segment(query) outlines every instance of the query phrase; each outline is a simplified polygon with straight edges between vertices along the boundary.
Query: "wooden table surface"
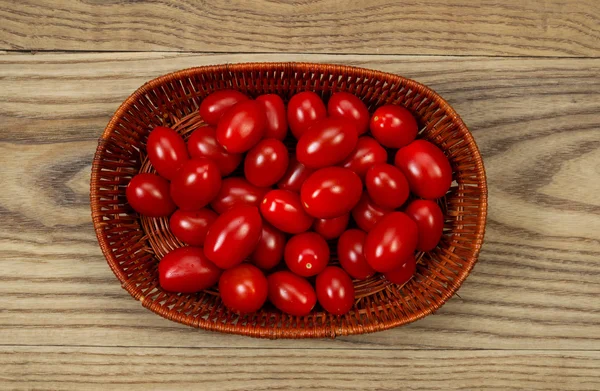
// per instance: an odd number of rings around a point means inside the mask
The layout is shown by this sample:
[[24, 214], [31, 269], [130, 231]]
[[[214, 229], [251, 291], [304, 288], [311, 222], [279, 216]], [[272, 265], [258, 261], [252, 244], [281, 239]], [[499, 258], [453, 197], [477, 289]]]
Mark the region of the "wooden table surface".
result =
[[[600, 381], [600, 3], [596, 0], [419, 1], [415, 2], [335, 0], [291, 1], [82, 1], [0, 0], [0, 389], [74, 389], [317, 390], [480, 389], [599, 390]], [[251, 61], [310, 61], [356, 65], [399, 74], [427, 84], [449, 101], [470, 127], [484, 157], [489, 183], [489, 215], [485, 243], [477, 265], [456, 296], [435, 314], [408, 326], [373, 334], [326, 340], [259, 340], [192, 329], [160, 318], [142, 307], [122, 289], [103, 258], [92, 227], [88, 197], [91, 161], [99, 136], [119, 104], [145, 81], [171, 71], [199, 65]]]

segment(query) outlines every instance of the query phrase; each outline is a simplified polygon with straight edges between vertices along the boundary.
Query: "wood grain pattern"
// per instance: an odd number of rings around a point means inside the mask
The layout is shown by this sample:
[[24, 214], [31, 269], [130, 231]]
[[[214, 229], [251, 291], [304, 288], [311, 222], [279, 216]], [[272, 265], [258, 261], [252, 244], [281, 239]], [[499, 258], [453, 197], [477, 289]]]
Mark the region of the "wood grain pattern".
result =
[[560, 0], [514, 0], [473, 2], [468, 0], [449, 1], [425, 0], [414, 2], [399, 2], [387, 0], [354, 1], [350, 0], [280, 1], [263, 0], [205, 1], [201, 2], [168, 0], [156, 1], [77, 1], [61, 2], [42, 0], [11, 1], [0, 0], [0, 49], [11, 50], [195, 51], [202, 52], [285, 52], [393, 54], [561, 56], [600, 56], [600, 3], [595, 0], [564, 1]]

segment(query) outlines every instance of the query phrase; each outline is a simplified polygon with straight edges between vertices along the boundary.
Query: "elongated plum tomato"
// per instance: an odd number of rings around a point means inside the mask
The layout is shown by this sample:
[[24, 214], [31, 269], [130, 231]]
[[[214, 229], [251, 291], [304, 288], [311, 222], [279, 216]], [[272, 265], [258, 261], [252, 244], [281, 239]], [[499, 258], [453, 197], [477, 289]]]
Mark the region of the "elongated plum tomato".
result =
[[358, 139], [356, 124], [351, 120], [341, 117], [336, 118], [328, 118], [318, 121], [305, 131], [300, 138], [296, 147], [296, 156], [299, 162], [310, 168], [319, 168], [334, 165], [340, 163], [353, 151], [356, 146]]
[[358, 139], [356, 147], [345, 160], [340, 164], [345, 168], [347, 168], [353, 171], [362, 179], [364, 179], [367, 171], [373, 165], [380, 163], [386, 163], [388, 158], [386, 150], [374, 139], [370, 137], [364, 136]]
[[175, 174], [182, 164], [189, 159], [184, 140], [177, 132], [167, 127], [157, 126], [150, 134], [147, 141], [147, 151], [149, 159], [152, 165], [161, 176], [169, 180], [173, 178]]
[[260, 207], [261, 214], [266, 220], [276, 228], [284, 232], [295, 234], [307, 231], [313, 223], [314, 218], [307, 214], [303, 208], [299, 194], [286, 190], [282, 190], [276, 189], [269, 192], [265, 195]]
[[391, 271], [400, 267], [405, 259], [415, 251], [418, 239], [418, 231], [416, 223], [403, 212], [392, 212], [381, 219], [367, 235], [364, 247], [364, 254], [367, 261], [372, 268], [383, 273]]
[[295, 316], [305, 316], [309, 314], [314, 307], [317, 301], [316, 294], [310, 283], [303, 278], [287, 271], [280, 271], [272, 274], [267, 277], [268, 285], [268, 300], [277, 308], [283, 312]]
[[228, 153], [240, 153], [245, 152], [252, 148], [263, 136], [266, 128], [267, 118], [263, 106], [253, 100], [246, 100], [238, 103], [225, 112], [219, 121], [216, 130], [216, 139], [225, 149]]
[[414, 200], [406, 208], [405, 213], [416, 222], [418, 229], [418, 237], [417, 250], [422, 251], [429, 251], [436, 247], [440, 240], [443, 232], [444, 220], [443, 214], [438, 204], [430, 200]]
[[351, 279], [343, 269], [333, 266], [329, 266], [322, 271], [316, 278], [316, 292], [318, 301], [326, 311], [334, 315], [343, 315], [349, 312], [352, 308], [354, 304], [355, 294], [355, 290]]
[[204, 252], [208, 259], [223, 269], [231, 268], [245, 260], [255, 249], [260, 239], [262, 231], [262, 220], [257, 207], [244, 205], [234, 207], [220, 215], [213, 223], [210, 227], [206, 236], [204, 246]]
[[277, 187], [284, 190], [288, 190], [299, 193], [304, 182], [315, 170], [308, 168], [298, 161], [295, 156], [291, 156], [289, 160], [288, 168], [283, 176], [277, 184]]
[[395, 164], [404, 174], [409, 184], [411, 191], [421, 198], [432, 199], [439, 198], [445, 195], [452, 183], [452, 170], [449, 161], [441, 150], [433, 144], [424, 140], [417, 140], [407, 146], [398, 150], [395, 157]]
[[408, 199], [409, 193], [409, 185], [404, 175], [399, 169], [392, 165], [388, 164], [378, 164], [371, 167], [367, 172], [365, 179], [365, 184], [369, 195], [375, 203], [385, 208], [394, 209], [398, 208]]
[[221, 175], [217, 166], [212, 160], [204, 158], [199, 158], [186, 161], [173, 178], [170, 185], [170, 193], [171, 197], [175, 203], [181, 210], [188, 211], [194, 211], [202, 208], [215, 198], [218, 193], [221, 186]]
[[367, 193], [363, 193], [360, 200], [352, 210], [352, 217], [360, 229], [368, 233], [384, 215], [392, 212], [392, 210], [384, 208], [374, 203], [370, 198]]
[[286, 240], [285, 234], [264, 221], [262, 227], [262, 232], [261, 237], [254, 251], [249, 258], [251, 262], [262, 270], [270, 270], [279, 264], [283, 258], [284, 251]]
[[296, 235], [289, 239], [285, 247], [284, 254], [284, 260], [289, 269], [296, 274], [305, 277], [313, 276], [321, 272], [328, 264], [330, 257], [330, 251], [327, 243], [323, 237], [313, 232], [305, 232]]
[[287, 116], [289, 126], [292, 133], [296, 139], [300, 139], [303, 133], [313, 124], [327, 116], [327, 111], [325, 105], [321, 99], [316, 93], [307, 91], [296, 94], [292, 97], [288, 103]]
[[416, 271], [416, 261], [413, 253], [402, 262], [402, 266], [391, 271], [384, 273], [384, 277], [389, 281], [393, 283], [401, 285], [409, 281], [414, 275]]
[[248, 100], [249, 98], [241, 92], [229, 89], [216, 91], [207, 96], [201, 103], [199, 109], [199, 113], [203, 120], [209, 125], [216, 126], [222, 116], [229, 108], [242, 101]]
[[384, 146], [390, 148], [400, 148], [410, 143], [415, 139], [418, 132], [418, 126], [416, 120], [408, 110], [403, 107], [394, 105], [385, 105], [377, 109], [371, 118], [370, 125], [370, 129], [373, 136], [376, 140]]
[[169, 193], [169, 182], [163, 178], [157, 175], [148, 173], [143, 173], [134, 176], [129, 183], [126, 190], [126, 198], [131, 207], [138, 213], [151, 217], [162, 217], [167, 216], [174, 212], [176, 207]]
[[243, 263], [223, 272], [218, 285], [221, 298], [225, 306], [231, 310], [238, 313], [249, 313], [254, 312], [260, 309], [266, 301], [268, 294], [268, 285], [267, 280], [263, 273], [256, 267], [247, 263]]
[[161, 260], [158, 267], [159, 279], [160, 285], [165, 291], [183, 293], [194, 293], [209, 288], [217, 283], [221, 274], [221, 270], [206, 258], [201, 247], [182, 247], [174, 250], [165, 255]]
[[346, 229], [348, 225], [349, 221], [349, 212], [338, 217], [327, 219], [316, 219], [313, 225], [313, 230], [327, 240], [335, 239], [341, 235]]
[[364, 280], [376, 274], [376, 272], [368, 263], [365, 258], [363, 250], [367, 234], [361, 230], [355, 229], [351, 229], [344, 232], [339, 238], [337, 246], [337, 254], [341, 267], [351, 276], [356, 279]]
[[266, 138], [273, 138], [282, 141], [285, 139], [288, 130], [287, 115], [285, 105], [281, 97], [275, 94], [267, 94], [265, 95], [261, 95], [256, 98], [256, 101], [263, 106], [267, 119], [267, 123], [264, 136]]
[[261, 141], [251, 149], [246, 155], [244, 165], [244, 172], [246, 177], [249, 182], [256, 186], [263, 187], [267, 187], [273, 185], [282, 178], [286, 171], [289, 163], [288, 151], [285, 145], [281, 141], [274, 139], [266, 139]]
[[207, 208], [203, 208], [197, 211], [188, 212], [180, 210], [175, 211], [171, 216], [169, 222], [170, 230], [176, 238], [191, 246], [202, 246], [209, 228], [216, 219], [218, 214]]
[[204, 126], [194, 131], [187, 141], [188, 152], [192, 158], [208, 158], [214, 161], [223, 176], [231, 174], [238, 166], [242, 159], [242, 155], [238, 154], [228, 153], [216, 140], [214, 127], [210, 126]]
[[330, 218], [337, 217], [349, 212], [358, 202], [361, 196], [362, 190], [362, 183], [357, 175], [351, 170], [339, 167], [327, 167], [319, 170], [312, 174], [303, 184], [301, 190], [301, 195], [302, 205], [308, 214], [317, 218]]
[[350, 93], [344, 92], [339, 92], [333, 94], [329, 100], [328, 105], [328, 114], [332, 117], [344, 117], [356, 122], [358, 133], [363, 134], [367, 132], [369, 128], [370, 115], [366, 105], [356, 96]]
[[243, 178], [239, 177], [230, 177], [224, 179], [218, 193], [210, 204], [213, 210], [220, 214], [234, 206], [241, 205], [259, 206], [264, 196], [269, 190], [269, 188], [260, 188], [253, 185]]

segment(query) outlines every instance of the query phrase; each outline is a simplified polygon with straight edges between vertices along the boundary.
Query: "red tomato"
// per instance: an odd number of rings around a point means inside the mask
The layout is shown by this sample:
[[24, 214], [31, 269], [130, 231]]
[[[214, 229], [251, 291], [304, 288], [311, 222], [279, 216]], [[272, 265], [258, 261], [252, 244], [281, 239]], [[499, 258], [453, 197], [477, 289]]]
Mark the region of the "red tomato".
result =
[[334, 239], [338, 237], [344, 232], [347, 227], [349, 220], [349, 212], [341, 216], [333, 218], [327, 219], [316, 219], [313, 225], [313, 230], [327, 240]]
[[222, 176], [230, 175], [238, 166], [242, 159], [242, 155], [229, 153], [217, 142], [215, 135], [215, 131], [214, 127], [208, 126], [204, 126], [194, 131], [188, 140], [187, 144], [188, 152], [192, 158], [208, 158], [214, 161], [218, 167]]
[[311, 226], [314, 220], [313, 217], [309, 216], [304, 210], [298, 194], [287, 190], [272, 190], [266, 194], [260, 206], [260, 210], [264, 218], [275, 227], [285, 232], [295, 234], [307, 231]]
[[171, 197], [175, 203], [181, 210], [188, 211], [193, 211], [201, 209], [209, 203], [218, 193], [221, 186], [221, 174], [216, 164], [211, 160], [204, 158], [198, 158], [185, 162], [171, 181], [170, 190]]
[[157, 175], [147, 173], [143, 173], [134, 176], [129, 183], [126, 190], [126, 198], [131, 207], [138, 213], [151, 217], [160, 217], [167, 216], [174, 212], [176, 207], [169, 193], [169, 182], [163, 178]]
[[206, 257], [222, 269], [230, 268], [244, 261], [255, 249], [260, 239], [262, 231], [262, 220], [257, 207], [244, 205], [237, 206], [221, 214], [213, 223], [209, 229], [205, 239], [204, 250]]
[[367, 234], [361, 230], [355, 229], [351, 229], [344, 232], [339, 238], [337, 246], [337, 254], [341, 267], [351, 276], [356, 279], [364, 280], [373, 276], [377, 273], [366, 261], [363, 250]]
[[368, 169], [375, 164], [387, 162], [387, 151], [374, 139], [370, 137], [364, 136], [359, 138], [356, 147], [341, 165], [355, 172], [363, 180]]
[[362, 190], [362, 183], [357, 175], [353, 171], [339, 167], [327, 167], [319, 170], [312, 174], [303, 184], [301, 190], [301, 196], [302, 204], [308, 214], [317, 218], [330, 218], [337, 217], [349, 212], [358, 202], [361, 196]]
[[321, 272], [328, 264], [330, 256], [330, 251], [327, 243], [323, 237], [313, 232], [306, 232], [294, 236], [287, 241], [284, 252], [284, 259], [289, 269], [296, 274], [305, 277], [313, 276]]
[[280, 263], [283, 258], [284, 249], [286, 241], [286, 237], [284, 233], [267, 223], [263, 223], [261, 237], [258, 244], [250, 257], [252, 263], [261, 269], [266, 270], [272, 269]]
[[163, 290], [171, 292], [184, 293], [194, 293], [209, 288], [217, 283], [221, 274], [221, 270], [206, 258], [201, 247], [182, 247], [174, 250], [165, 255], [160, 262], [158, 267], [159, 283]]
[[224, 179], [218, 194], [216, 196], [211, 203], [211, 206], [219, 215], [234, 206], [239, 205], [244, 205], [259, 206], [264, 196], [269, 189], [256, 187], [241, 177], [230, 177]]
[[354, 305], [355, 293], [354, 287], [351, 279], [345, 271], [338, 267], [331, 266], [324, 269], [316, 278], [316, 290], [317, 298], [322, 307], [328, 312], [334, 315], [343, 315], [349, 312]]
[[287, 130], [288, 126], [287, 121], [287, 117], [285, 105], [281, 97], [275, 94], [267, 94], [256, 97], [256, 101], [262, 105], [265, 111], [267, 118], [267, 123], [264, 138], [273, 138], [282, 141], [284, 140], [287, 134]]
[[169, 224], [171, 231], [176, 238], [189, 245], [194, 246], [203, 246], [206, 235], [210, 226], [217, 219], [217, 214], [211, 210], [206, 208], [199, 209], [201, 210], [189, 212], [178, 210], [171, 216]]
[[293, 134], [298, 140], [306, 130], [314, 123], [327, 116], [327, 110], [321, 98], [314, 92], [307, 91], [296, 94], [292, 97], [288, 103], [287, 116], [290, 129]]
[[280, 189], [293, 191], [299, 193], [302, 185], [307, 178], [314, 172], [314, 169], [308, 168], [298, 161], [295, 156], [290, 156], [289, 163], [286, 172], [277, 185]]
[[395, 158], [395, 164], [404, 174], [409, 184], [411, 191], [421, 198], [432, 199], [443, 197], [450, 188], [452, 181], [452, 170], [448, 160], [442, 151], [432, 143], [424, 140], [417, 140], [409, 145], [397, 151]]
[[287, 147], [280, 141], [275, 139], [266, 139], [261, 141], [256, 145], [247, 153], [244, 164], [244, 172], [247, 180], [255, 186], [263, 187], [267, 187], [275, 184], [285, 173], [289, 163], [289, 159]]
[[398, 268], [384, 274], [384, 277], [389, 281], [393, 283], [401, 285], [409, 281], [414, 275], [416, 271], [416, 261], [413, 253], [407, 258], [405, 259], [402, 265]]
[[417, 226], [412, 219], [402, 212], [392, 212], [382, 218], [367, 235], [364, 247], [364, 254], [367, 261], [372, 268], [383, 273], [391, 271], [398, 268], [402, 265], [402, 261], [415, 251], [418, 239], [418, 233]]
[[370, 198], [367, 193], [363, 193], [360, 200], [352, 210], [352, 217], [360, 229], [364, 231], [369, 232], [383, 216], [391, 212], [391, 210], [382, 207], [374, 203]]
[[347, 118], [340, 117], [338, 118], [327, 118], [317, 122], [305, 131], [298, 141], [296, 148], [296, 156], [299, 162], [310, 168], [319, 168], [334, 165], [343, 161], [353, 150], [356, 146], [358, 138], [356, 124]]
[[410, 143], [415, 139], [418, 132], [418, 126], [416, 120], [408, 110], [403, 107], [394, 105], [385, 105], [377, 109], [371, 118], [370, 125], [370, 129], [373, 136], [380, 143], [384, 146], [391, 148], [400, 148]]
[[150, 161], [158, 174], [170, 181], [183, 163], [189, 159], [184, 140], [177, 132], [167, 127], [157, 126], [150, 134], [147, 141], [147, 153]]
[[253, 100], [247, 100], [239, 103], [227, 110], [218, 123], [216, 130], [216, 139], [225, 149], [228, 153], [240, 153], [245, 152], [252, 148], [263, 137], [266, 127], [267, 119], [262, 105]]
[[370, 115], [366, 105], [356, 96], [350, 93], [344, 92], [337, 92], [332, 95], [328, 103], [328, 114], [332, 117], [344, 117], [356, 122], [359, 134], [363, 134], [368, 131], [369, 125]]
[[249, 98], [241, 92], [229, 89], [216, 91], [207, 96], [201, 103], [199, 108], [199, 112], [203, 120], [209, 125], [216, 126], [222, 116], [229, 108], [242, 101], [248, 100]]
[[417, 249], [420, 251], [429, 251], [435, 248], [439, 242], [443, 233], [444, 219], [443, 213], [436, 202], [429, 200], [414, 200], [406, 208], [405, 213], [416, 222], [418, 229], [418, 238]]
[[268, 285], [267, 280], [263, 273], [257, 268], [250, 264], [244, 263], [224, 271], [219, 280], [218, 284], [220, 295], [224, 305], [231, 310], [238, 313], [251, 313], [257, 311], [262, 307], [266, 300], [268, 295]]
[[268, 296], [269, 301], [277, 308], [283, 312], [295, 316], [305, 316], [309, 314], [314, 307], [317, 301], [316, 294], [310, 283], [303, 278], [295, 275], [287, 271], [279, 271], [267, 277], [269, 291]]
[[369, 195], [375, 203], [385, 208], [394, 209], [398, 208], [408, 199], [409, 193], [409, 185], [404, 175], [399, 169], [392, 165], [388, 164], [378, 164], [368, 169], [365, 179], [365, 184]]

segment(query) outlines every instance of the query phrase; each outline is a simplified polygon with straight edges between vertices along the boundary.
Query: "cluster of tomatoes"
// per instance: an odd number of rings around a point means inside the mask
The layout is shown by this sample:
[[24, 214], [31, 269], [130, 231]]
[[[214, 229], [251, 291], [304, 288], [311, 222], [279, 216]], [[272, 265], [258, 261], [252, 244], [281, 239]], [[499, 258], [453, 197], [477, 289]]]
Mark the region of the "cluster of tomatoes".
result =
[[[355, 298], [352, 279], [364, 280], [381, 272], [390, 282], [403, 284], [415, 273], [415, 252], [432, 250], [441, 239], [444, 217], [435, 200], [445, 195], [452, 182], [451, 166], [442, 151], [425, 140], [415, 140], [419, 128], [414, 117], [403, 107], [392, 105], [380, 106], [372, 116], [360, 98], [345, 92], [334, 93], [326, 104], [313, 92], [297, 93], [286, 104], [279, 95], [269, 94], [252, 99], [235, 90], [220, 90], [206, 97], [198, 110], [206, 125], [194, 131], [186, 142], [176, 131], [162, 126], [152, 129], [147, 141], [147, 155], [158, 175], [145, 173], [133, 177], [126, 190], [128, 202], [138, 213], [153, 217], [170, 217], [170, 228], [174, 236], [187, 245], [170, 252], [159, 262], [159, 283], [165, 291], [188, 293], [197, 292], [217, 285], [223, 304], [239, 314], [258, 311], [267, 300], [283, 312], [297, 316], [308, 315], [318, 301], [323, 309], [334, 315], [346, 314], [353, 307]], [[330, 265], [330, 243], [337, 238], [337, 255], [340, 267]], [[231, 176], [243, 160], [243, 175]], [[298, 142], [289, 143], [288, 130]]]

